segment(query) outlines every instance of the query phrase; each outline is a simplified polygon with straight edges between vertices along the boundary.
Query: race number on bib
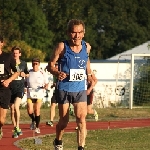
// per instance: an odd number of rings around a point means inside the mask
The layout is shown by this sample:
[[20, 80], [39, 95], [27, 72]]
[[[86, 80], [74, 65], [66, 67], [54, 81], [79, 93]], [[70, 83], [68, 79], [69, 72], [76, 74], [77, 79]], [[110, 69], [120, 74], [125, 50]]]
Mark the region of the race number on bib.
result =
[[83, 69], [70, 69], [70, 80], [68, 81], [80, 81], [85, 80], [86, 74], [85, 75], [85, 70]]
[[29, 88], [28, 91], [27, 97], [33, 99], [43, 99], [44, 97], [44, 90], [42, 89], [35, 89]]
[[0, 74], [4, 74], [4, 64], [0, 64]]
[[30, 97], [33, 99], [38, 99], [39, 95], [38, 97], [38, 92], [30, 92]]

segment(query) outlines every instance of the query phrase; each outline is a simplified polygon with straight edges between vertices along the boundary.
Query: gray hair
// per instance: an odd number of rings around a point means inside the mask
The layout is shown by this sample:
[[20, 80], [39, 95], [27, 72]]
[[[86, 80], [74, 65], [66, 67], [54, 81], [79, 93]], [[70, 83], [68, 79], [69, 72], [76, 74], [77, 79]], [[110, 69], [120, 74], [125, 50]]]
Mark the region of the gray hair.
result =
[[70, 32], [72, 31], [73, 26], [78, 25], [82, 25], [84, 29], [84, 33], [85, 31], [85, 25], [83, 21], [78, 19], [72, 19], [70, 20], [69, 21], [67, 27], [67, 31]]

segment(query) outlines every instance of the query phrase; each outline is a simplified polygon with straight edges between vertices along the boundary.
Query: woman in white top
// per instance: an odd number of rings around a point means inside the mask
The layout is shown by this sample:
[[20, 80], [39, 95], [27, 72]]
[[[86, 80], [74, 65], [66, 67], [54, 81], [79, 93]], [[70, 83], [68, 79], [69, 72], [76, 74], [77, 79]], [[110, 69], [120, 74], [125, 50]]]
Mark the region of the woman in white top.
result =
[[26, 78], [27, 96], [27, 110], [29, 115], [32, 120], [32, 122], [29, 129], [34, 130], [34, 128], [36, 133], [40, 133], [39, 125], [40, 121], [40, 109], [42, 104], [42, 100], [44, 96], [44, 90], [48, 88], [48, 78], [47, 73], [40, 69], [40, 59], [36, 58], [35, 58], [33, 59], [32, 60], [32, 65], [33, 69], [29, 70], [29, 77]]

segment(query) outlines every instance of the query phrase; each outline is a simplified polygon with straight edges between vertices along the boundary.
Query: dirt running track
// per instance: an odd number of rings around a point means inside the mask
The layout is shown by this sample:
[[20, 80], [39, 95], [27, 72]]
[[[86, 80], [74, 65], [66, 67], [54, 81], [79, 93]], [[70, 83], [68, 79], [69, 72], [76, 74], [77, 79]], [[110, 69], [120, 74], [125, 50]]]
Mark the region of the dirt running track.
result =
[[[102, 121], [94, 122], [87, 122], [87, 129], [89, 130], [106, 129], [123, 128], [143, 127], [147, 127], [150, 126], [150, 118], [148, 119], [138, 119], [126, 120], [116, 121], [106, 122]], [[33, 131], [29, 129], [29, 124], [21, 124], [20, 127], [22, 129], [23, 133], [23, 135], [16, 139], [12, 138], [12, 132], [13, 126], [11, 125], [6, 125], [3, 127], [3, 131], [4, 135], [2, 139], [0, 141], [0, 150], [19, 150], [19, 148], [14, 145], [14, 142], [23, 138], [32, 137], [33, 137]], [[40, 135], [51, 134], [55, 133], [55, 124], [54, 127], [50, 127], [45, 125], [46, 124], [40, 124], [41, 134], [37, 134]], [[68, 125], [67, 130], [66, 128], [65, 132], [75, 132], [76, 123], [74, 122], [70, 122]]]

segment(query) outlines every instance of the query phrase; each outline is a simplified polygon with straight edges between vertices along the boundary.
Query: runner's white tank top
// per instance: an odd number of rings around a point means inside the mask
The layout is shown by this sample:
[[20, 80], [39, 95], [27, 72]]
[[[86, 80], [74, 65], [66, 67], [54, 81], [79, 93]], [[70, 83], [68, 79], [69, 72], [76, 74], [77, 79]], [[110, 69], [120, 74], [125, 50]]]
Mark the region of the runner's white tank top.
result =
[[26, 78], [27, 86], [30, 88], [36, 89], [44, 86], [44, 85], [49, 83], [47, 74], [43, 70], [39, 70], [36, 72], [32, 70], [29, 70], [29, 77]]

